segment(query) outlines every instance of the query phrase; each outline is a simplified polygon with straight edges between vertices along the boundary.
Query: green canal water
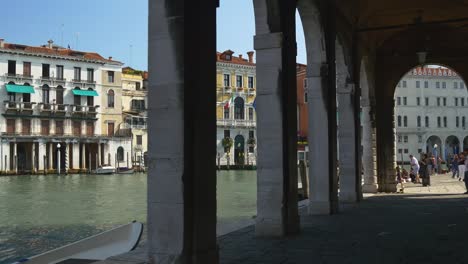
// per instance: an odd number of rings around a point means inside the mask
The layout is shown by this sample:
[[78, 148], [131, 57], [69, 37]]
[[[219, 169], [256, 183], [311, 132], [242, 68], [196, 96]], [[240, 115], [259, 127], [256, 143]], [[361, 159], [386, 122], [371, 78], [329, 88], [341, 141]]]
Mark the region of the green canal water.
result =
[[[89, 236], [129, 222], [133, 220], [146, 222], [146, 200], [147, 178], [146, 174], [136, 174], [132, 175], [79, 175], [57, 176], [22, 176], [0, 177], [0, 264], [10, 263], [25, 257], [31, 256]], [[217, 178], [218, 225], [229, 224], [233, 222], [249, 219], [256, 213], [256, 171], [220, 171]]]

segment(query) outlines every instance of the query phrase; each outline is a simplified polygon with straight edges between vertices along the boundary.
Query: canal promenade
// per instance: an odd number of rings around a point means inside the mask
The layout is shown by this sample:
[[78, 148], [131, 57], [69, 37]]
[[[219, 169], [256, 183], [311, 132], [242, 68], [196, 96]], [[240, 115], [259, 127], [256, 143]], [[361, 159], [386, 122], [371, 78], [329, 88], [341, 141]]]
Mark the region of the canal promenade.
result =
[[[245, 264], [316, 263], [367, 263], [371, 264], [420, 263], [468, 263], [465, 241], [468, 234], [468, 195], [464, 195], [465, 190], [463, 182], [452, 178], [448, 175], [432, 176], [432, 186], [423, 187], [419, 184], [406, 183], [404, 193], [367, 195], [360, 205], [342, 207], [339, 214], [328, 216], [307, 216], [305, 206], [301, 211], [301, 234], [283, 239], [258, 239], [254, 237], [254, 226], [248, 226], [218, 238], [221, 264], [241, 263]], [[99, 263], [103, 264], [145, 263], [146, 259], [144, 242], [141, 247], [132, 253], [114, 257]]]

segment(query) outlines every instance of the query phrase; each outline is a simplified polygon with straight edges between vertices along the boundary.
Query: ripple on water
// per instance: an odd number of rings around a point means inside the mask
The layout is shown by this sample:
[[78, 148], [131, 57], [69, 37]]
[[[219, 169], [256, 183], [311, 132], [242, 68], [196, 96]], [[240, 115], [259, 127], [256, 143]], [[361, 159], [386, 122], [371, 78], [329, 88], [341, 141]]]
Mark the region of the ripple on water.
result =
[[[0, 177], [0, 264], [6, 264], [62, 246], [126, 223], [134, 220], [146, 222], [146, 201], [147, 185], [145, 173], [132, 175], [78, 175], [56, 176], [28, 176]], [[256, 210], [256, 173], [252, 171], [224, 171], [218, 173], [218, 182], [217, 186], [218, 198], [218, 222], [222, 224], [245, 219], [251, 219]]]

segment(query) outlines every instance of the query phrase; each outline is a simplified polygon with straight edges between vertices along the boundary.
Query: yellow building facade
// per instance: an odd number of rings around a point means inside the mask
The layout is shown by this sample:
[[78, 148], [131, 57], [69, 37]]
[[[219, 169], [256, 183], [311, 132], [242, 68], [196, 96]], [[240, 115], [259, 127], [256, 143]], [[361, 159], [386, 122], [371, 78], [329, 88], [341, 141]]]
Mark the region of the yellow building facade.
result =
[[147, 72], [140, 71], [127, 67], [122, 70], [122, 96], [123, 118], [125, 124], [125, 128], [131, 129], [132, 139], [132, 152], [134, 153], [133, 160], [135, 166], [144, 166], [144, 158], [147, 152], [148, 145], [147, 130], [147, 106], [148, 108], [147, 99]]
[[[254, 103], [256, 95], [256, 73], [255, 64], [253, 60], [254, 52], [247, 52], [247, 59], [241, 55], [233, 57], [234, 51], [228, 50], [221, 53], [217, 53], [217, 85], [216, 89], [217, 99], [217, 151], [218, 155], [217, 162], [218, 165], [256, 165], [256, 116]], [[226, 148], [223, 138], [231, 138], [233, 143], [231, 148]]]

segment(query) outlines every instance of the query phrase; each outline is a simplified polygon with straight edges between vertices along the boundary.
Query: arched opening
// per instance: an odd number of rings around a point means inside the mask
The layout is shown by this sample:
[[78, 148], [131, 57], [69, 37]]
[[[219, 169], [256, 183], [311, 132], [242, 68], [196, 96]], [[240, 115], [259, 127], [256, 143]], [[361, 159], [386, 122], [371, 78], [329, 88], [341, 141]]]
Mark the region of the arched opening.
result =
[[[29, 93], [25, 93], [24, 95], [23, 93], [23, 102], [29, 103], [30, 101], [31, 103], [31, 97]], [[26, 82], [25, 84], [24, 82], [24, 86], [30, 86], [30, 84]]]
[[234, 160], [236, 165], [244, 165], [245, 159], [245, 140], [243, 136], [242, 135], [238, 135], [235, 137], [234, 144]]
[[455, 136], [451, 135], [446, 138], [445, 145], [445, 151], [443, 154], [444, 160], [450, 160], [454, 155], [455, 154], [459, 154], [460, 152], [460, 143], [459, 139]]
[[48, 105], [50, 102], [49, 103], [50, 97], [50, 87], [46, 84], [45, 83], [42, 87], [42, 102], [44, 105]]
[[[87, 106], [92, 106], [90, 107], [94, 106], [94, 96], [87, 96]], [[88, 88], [89, 91], [94, 91], [94, 89], [92, 88]]]
[[119, 162], [123, 162], [124, 160], [124, 148], [121, 146], [119, 146], [117, 150], [117, 161]]
[[107, 96], [107, 107], [112, 108], [114, 108], [115, 104], [115, 95], [113, 90], [111, 88], [109, 91], [108, 89]]
[[64, 88], [60, 85], [56, 87], [56, 97], [55, 102], [57, 105], [57, 110], [63, 111], [65, 110], [64, 101]]
[[397, 162], [406, 164], [410, 161], [405, 154], [412, 154], [419, 158], [418, 153], [424, 152], [431, 156], [437, 157], [442, 164], [442, 168], [447, 170], [446, 162], [455, 154], [460, 153], [460, 140], [451, 133], [463, 133], [463, 110], [468, 103], [467, 92], [465, 83], [461, 76], [451, 68], [434, 64], [416, 67], [405, 74], [395, 86], [394, 96], [396, 139]]
[[244, 99], [240, 97], [237, 97], [234, 101], [234, 118], [238, 120], [244, 120]]
[[[76, 110], [81, 110], [81, 96], [79, 95], [74, 95], [74, 105], [76, 108]], [[74, 90], [80, 90], [80, 88], [79, 87], [75, 87]]]

